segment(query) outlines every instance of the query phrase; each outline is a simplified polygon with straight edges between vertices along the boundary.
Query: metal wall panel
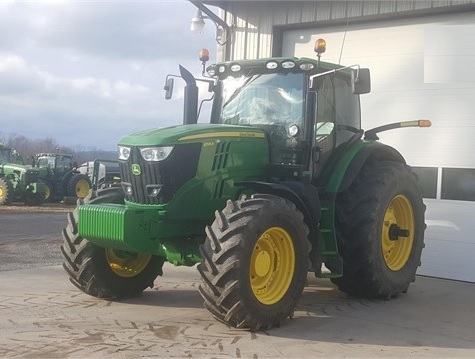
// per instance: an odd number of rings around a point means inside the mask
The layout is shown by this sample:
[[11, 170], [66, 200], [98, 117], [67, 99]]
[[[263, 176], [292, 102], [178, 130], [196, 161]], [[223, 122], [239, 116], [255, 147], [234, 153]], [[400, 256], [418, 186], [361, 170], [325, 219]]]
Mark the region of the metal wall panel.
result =
[[475, 0], [410, 0], [405, 1], [393, 0], [382, 0], [378, 1], [236, 1], [224, 2], [224, 16], [227, 23], [234, 25], [233, 41], [225, 46], [231, 47], [226, 51], [222, 51], [220, 60], [224, 60], [227, 52], [227, 60], [249, 59], [267, 57], [272, 55], [273, 36], [275, 27], [296, 26], [308, 26], [312, 24], [320, 26], [328, 26], [348, 20], [366, 21], [381, 19], [387, 19], [393, 15], [404, 16], [409, 16], [437, 11], [453, 12], [465, 5], [475, 5]]
[[323, 57], [324, 61], [337, 62], [341, 56], [341, 65], [359, 64], [371, 70], [371, 94], [361, 96], [362, 114], [362, 127], [366, 129], [407, 119], [428, 118], [433, 122], [432, 128], [395, 130], [378, 134], [382, 142], [392, 146], [398, 150], [410, 165], [438, 171], [433, 178], [436, 188], [434, 196], [427, 199], [425, 244], [419, 274], [444, 278], [475, 282], [475, 244], [473, 215], [475, 211], [475, 123], [473, 113], [473, 100], [475, 96], [475, 76], [469, 66], [475, 62], [475, 45], [472, 40], [475, 36], [475, 10], [458, 13], [395, 19], [370, 24], [364, 23], [354, 24], [346, 34], [346, 41], [341, 55], [342, 41], [346, 28], [340, 25], [322, 28], [318, 27], [286, 30], [282, 38], [284, 56], [314, 57], [313, 44], [320, 35], [327, 40], [328, 47]]

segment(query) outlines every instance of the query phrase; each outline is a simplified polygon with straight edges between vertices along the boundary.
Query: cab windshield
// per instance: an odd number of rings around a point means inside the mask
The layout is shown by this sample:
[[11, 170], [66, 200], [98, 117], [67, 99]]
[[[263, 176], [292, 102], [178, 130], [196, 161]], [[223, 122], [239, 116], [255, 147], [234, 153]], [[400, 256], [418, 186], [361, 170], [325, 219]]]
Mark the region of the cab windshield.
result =
[[10, 163], [12, 162], [11, 157], [11, 153], [10, 149], [0, 149], [0, 163]]
[[258, 74], [251, 76], [244, 76], [236, 78], [230, 76], [222, 81], [222, 99], [220, 122], [224, 124], [241, 125], [248, 125], [260, 127], [268, 125], [285, 125], [285, 127], [296, 125], [300, 128], [303, 128], [304, 114], [304, 75], [301, 73], [296, 74], [292, 73], [283, 74], [277, 73], [271, 74]]

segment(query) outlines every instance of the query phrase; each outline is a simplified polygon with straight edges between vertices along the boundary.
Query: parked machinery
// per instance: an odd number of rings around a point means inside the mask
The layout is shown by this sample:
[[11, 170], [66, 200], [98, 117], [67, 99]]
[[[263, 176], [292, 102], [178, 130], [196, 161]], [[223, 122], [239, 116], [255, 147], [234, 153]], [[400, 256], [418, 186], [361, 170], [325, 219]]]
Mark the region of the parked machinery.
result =
[[[343, 291], [353, 295], [375, 298], [391, 298], [406, 292], [410, 283], [414, 281], [423, 246], [425, 208], [416, 178], [398, 150], [378, 142], [377, 133], [390, 128], [431, 125], [429, 121], [420, 120], [397, 123], [367, 131], [361, 129], [359, 95], [370, 92], [369, 70], [354, 66], [347, 67], [320, 61], [320, 55], [324, 50], [324, 41], [316, 44], [318, 59], [300, 58], [275, 58], [226, 62], [209, 66], [205, 78], [196, 78], [180, 65], [180, 76], [167, 76], [166, 98], [172, 98], [174, 77], [186, 81], [183, 125], [143, 131], [123, 137], [118, 146], [122, 188], [109, 188], [93, 192], [68, 217], [69, 222], [63, 233], [64, 266], [73, 284], [86, 293], [101, 298], [119, 298], [137, 295], [153, 284], [165, 261], [178, 265], [197, 266], [202, 279], [199, 288], [206, 308], [220, 321], [234, 327], [257, 330], [274, 326], [292, 314], [305, 285], [308, 271], [314, 272], [316, 276], [329, 278]], [[213, 104], [209, 124], [198, 124], [198, 81], [207, 85]], [[209, 59], [204, 51], [201, 57], [203, 63]]]
[[22, 164], [19, 156], [14, 149], [6, 147], [0, 143], [0, 205], [7, 205], [15, 201], [23, 202], [29, 205], [39, 205], [43, 203], [46, 195], [46, 187], [39, 179], [39, 172], [38, 170]]
[[60, 201], [65, 197], [72, 197], [83, 198], [87, 196], [92, 185], [88, 175], [80, 172], [78, 168], [77, 164], [73, 163], [73, 155], [61, 153], [38, 153], [35, 157], [33, 165], [39, 172], [39, 176], [46, 186], [46, 201]]

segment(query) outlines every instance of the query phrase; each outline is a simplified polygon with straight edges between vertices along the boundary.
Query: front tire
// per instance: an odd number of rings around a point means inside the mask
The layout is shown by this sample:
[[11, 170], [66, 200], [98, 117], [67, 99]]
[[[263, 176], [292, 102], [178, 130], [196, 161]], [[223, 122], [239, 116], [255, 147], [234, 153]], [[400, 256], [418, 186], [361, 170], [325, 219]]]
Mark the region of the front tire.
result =
[[279, 325], [286, 317], [291, 316], [305, 285], [309, 264], [308, 226], [304, 223], [303, 216], [290, 201], [271, 195], [255, 195], [250, 198], [243, 197], [237, 201], [228, 201], [226, 208], [221, 211], [217, 211], [214, 223], [206, 228], [207, 239], [200, 249], [203, 260], [197, 267], [202, 279], [199, 289], [204, 301], [204, 306], [220, 321], [237, 328], [246, 328], [254, 331]]
[[337, 198], [337, 235], [339, 251], [343, 259], [343, 277], [331, 279], [341, 290], [349, 294], [364, 297], [388, 299], [406, 291], [415, 278], [416, 271], [420, 263], [425, 227], [424, 218], [425, 208], [416, 178], [409, 166], [395, 162], [384, 162], [364, 167], [352, 186]]
[[[78, 235], [78, 208], [73, 212], [68, 214], [68, 226], [62, 230], [63, 242], [61, 249], [64, 258], [63, 267], [69, 275], [72, 283], [85, 293], [99, 298], [114, 299], [132, 297], [140, 294], [148, 287], [153, 287], [153, 282], [158, 275], [162, 275], [162, 270], [164, 258], [152, 255], [113, 250], [99, 247]], [[87, 203], [113, 203], [120, 204], [124, 202], [124, 197], [121, 188], [109, 188], [93, 193], [83, 201], [78, 199], [78, 204]]]

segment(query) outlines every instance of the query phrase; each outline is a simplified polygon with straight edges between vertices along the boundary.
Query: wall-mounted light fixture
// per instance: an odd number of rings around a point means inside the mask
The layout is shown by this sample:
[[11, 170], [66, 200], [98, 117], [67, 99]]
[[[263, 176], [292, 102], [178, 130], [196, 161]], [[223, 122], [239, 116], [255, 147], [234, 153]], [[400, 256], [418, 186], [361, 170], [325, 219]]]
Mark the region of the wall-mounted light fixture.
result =
[[[212, 21], [216, 28], [216, 41], [219, 45], [223, 45], [227, 43], [231, 36], [232, 30], [230, 26], [223, 20], [213, 13], [200, 2], [190, 1], [191, 3], [195, 5], [198, 9], [195, 16], [191, 20], [191, 24], [190, 29], [194, 32], [202, 32], [204, 28], [205, 24], [204, 20], [208, 20]], [[204, 11], [207, 15], [202, 15]]]

